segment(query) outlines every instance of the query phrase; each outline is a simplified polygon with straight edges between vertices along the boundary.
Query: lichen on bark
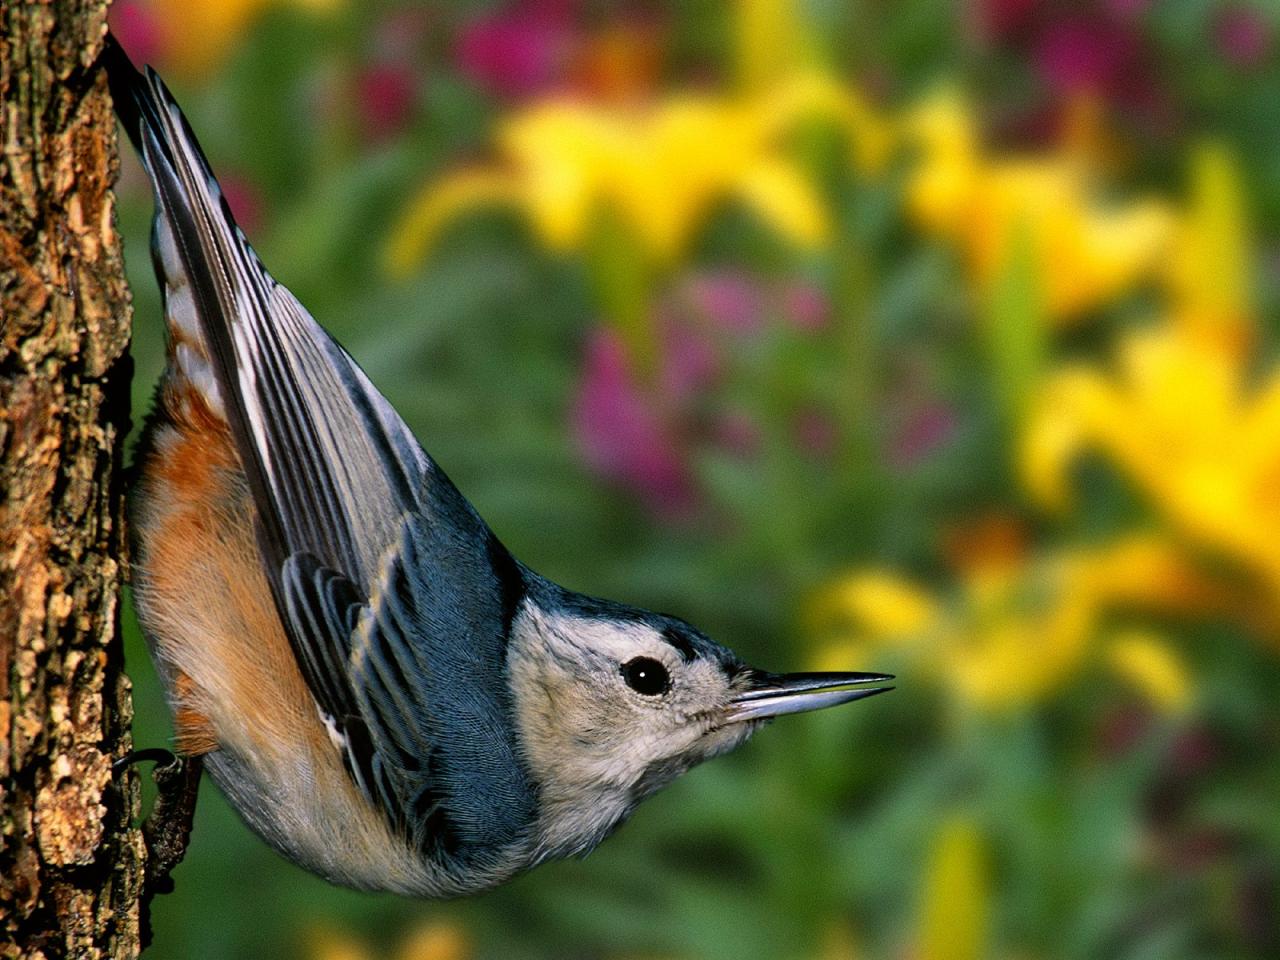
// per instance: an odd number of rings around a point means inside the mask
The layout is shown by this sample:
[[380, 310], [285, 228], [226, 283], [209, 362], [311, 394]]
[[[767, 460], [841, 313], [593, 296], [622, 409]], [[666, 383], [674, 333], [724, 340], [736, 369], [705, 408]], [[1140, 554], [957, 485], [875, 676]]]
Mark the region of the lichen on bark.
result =
[[132, 824], [138, 794], [132, 773], [112, 780], [111, 761], [127, 751], [131, 712], [128, 682], [123, 672], [117, 606], [123, 538], [120, 481], [121, 449], [127, 427], [129, 304], [110, 190], [116, 171], [114, 122], [104, 76], [94, 66], [105, 30], [106, 0], [0, 1], [0, 429], [0, 957], [134, 957], [139, 952], [139, 901], [144, 856], [141, 834]]

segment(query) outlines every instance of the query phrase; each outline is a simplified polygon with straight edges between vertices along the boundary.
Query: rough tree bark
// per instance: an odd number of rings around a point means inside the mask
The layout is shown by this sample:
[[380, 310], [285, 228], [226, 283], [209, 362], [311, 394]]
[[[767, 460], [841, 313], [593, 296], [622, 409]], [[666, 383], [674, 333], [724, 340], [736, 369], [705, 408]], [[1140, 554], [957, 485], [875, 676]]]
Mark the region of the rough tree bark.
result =
[[119, 480], [123, 436], [127, 428], [129, 302], [109, 188], [116, 172], [115, 131], [105, 79], [93, 66], [105, 27], [106, 0], [0, 0], [0, 426], [0, 957], [134, 957], [139, 951], [139, 903], [145, 854], [140, 831], [132, 826], [138, 792], [131, 772], [112, 780], [111, 761], [127, 751], [131, 711], [128, 682], [123, 672], [117, 608], [122, 522]]

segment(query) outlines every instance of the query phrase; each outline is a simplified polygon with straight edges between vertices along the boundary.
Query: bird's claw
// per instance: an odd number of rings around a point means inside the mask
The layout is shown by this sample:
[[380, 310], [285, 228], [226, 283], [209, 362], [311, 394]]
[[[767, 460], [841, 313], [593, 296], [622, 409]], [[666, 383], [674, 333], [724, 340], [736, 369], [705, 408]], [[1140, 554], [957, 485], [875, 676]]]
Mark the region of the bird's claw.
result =
[[[143, 822], [142, 831], [147, 853], [142, 902], [144, 910], [148, 912], [151, 899], [156, 895], [172, 892], [174, 884], [171, 873], [183, 859], [190, 839], [203, 763], [202, 756], [180, 757], [163, 748], [148, 748], [131, 752], [113, 763], [112, 772], [117, 775], [131, 765], [141, 762], [155, 762], [152, 777], [157, 787], [157, 795], [151, 810]], [[149, 940], [149, 923], [144, 923], [144, 938]]]

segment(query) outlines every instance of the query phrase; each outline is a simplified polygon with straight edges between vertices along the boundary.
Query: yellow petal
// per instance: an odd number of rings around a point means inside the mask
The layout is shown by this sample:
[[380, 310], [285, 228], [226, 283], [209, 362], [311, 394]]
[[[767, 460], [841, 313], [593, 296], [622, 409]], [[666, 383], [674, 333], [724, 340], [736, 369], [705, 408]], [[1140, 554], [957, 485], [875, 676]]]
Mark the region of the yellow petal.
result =
[[943, 93], [931, 98], [909, 116], [905, 125], [910, 142], [920, 150], [922, 156], [906, 184], [906, 206], [926, 229], [954, 237], [966, 229], [969, 214], [981, 187], [978, 148], [972, 123], [962, 100], [953, 94]]
[[1133, 630], [1117, 636], [1107, 648], [1107, 658], [1110, 665], [1118, 674], [1130, 682], [1158, 708], [1171, 712], [1183, 710], [1190, 702], [1192, 690], [1188, 671], [1182, 659], [1172, 647], [1153, 631]]
[[737, 11], [734, 24], [736, 36], [736, 65], [739, 82], [743, 92], [754, 93], [769, 90], [781, 79], [788, 75], [802, 64], [808, 46], [802, 11], [795, 0], [736, 0]]
[[462, 927], [454, 923], [446, 921], [434, 921], [423, 925], [409, 933], [396, 951], [396, 960], [466, 960], [472, 953], [470, 941]]
[[806, 620], [820, 629], [841, 623], [854, 631], [880, 638], [900, 638], [924, 632], [938, 615], [937, 607], [931, 596], [922, 588], [890, 572], [874, 570], [856, 572], [838, 580], [821, 591], [811, 604]]
[[956, 94], [943, 92], [909, 115], [903, 129], [920, 154], [906, 186], [906, 203], [916, 220], [925, 228], [959, 245], [982, 292], [989, 291], [1000, 279], [1006, 256], [1020, 230], [1038, 262], [1052, 265], [1043, 278], [1047, 319], [1060, 325], [1075, 319], [1081, 312], [1119, 296], [1159, 268], [1169, 241], [1173, 217], [1164, 205], [1149, 200], [1115, 203], [1103, 202], [1089, 166], [1087, 153], [1069, 143], [1064, 149], [1027, 156], [992, 156], [979, 143], [971, 108]]
[[920, 960], [977, 960], [983, 955], [987, 934], [990, 895], [985, 844], [975, 824], [966, 818], [955, 818], [945, 825], [935, 838], [923, 887], [918, 950], [914, 954]]
[[1118, 415], [1125, 415], [1111, 386], [1091, 369], [1080, 366], [1067, 368], [1050, 378], [1040, 389], [1019, 445], [1018, 455], [1021, 479], [1034, 498], [1052, 509], [1061, 510], [1070, 505], [1069, 472], [1077, 456], [1099, 436], [1098, 424]]
[[762, 159], [743, 172], [737, 184], [737, 193], [764, 221], [802, 248], [814, 249], [829, 239], [830, 226], [825, 210], [813, 189], [799, 174], [793, 165], [774, 159]]
[[621, 164], [635, 135], [636, 125], [628, 115], [574, 103], [553, 100], [537, 104], [505, 122], [499, 134], [500, 146], [520, 175], [522, 199], [537, 231], [550, 248], [562, 252], [580, 244], [586, 237], [592, 213], [608, 198], [611, 184], [617, 181]]
[[1232, 154], [1223, 145], [1207, 144], [1197, 150], [1192, 167], [1192, 204], [1171, 263], [1171, 283], [1180, 303], [1176, 314], [1181, 324], [1213, 339], [1225, 339], [1239, 349], [1247, 345], [1252, 326], [1251, 261], [1251, 241], [1241, 178]]
[[429, 254], [444, 227], [462, 212], [490, 204], [518, 205], [523, 196], [521, 188], [511, 176], [500, 172], [478, 169], [462, 171], [425, 187], [410, 203], [392, 230], [384, 250], [383, 261], [390, 274], [399, 277], [408, 276]]
[[371, 952], [365, 944], [351, 934], [325, 926], [312, 930], [307, 938], [310, 948], [307, 955], [311, 960], [373, 960]]

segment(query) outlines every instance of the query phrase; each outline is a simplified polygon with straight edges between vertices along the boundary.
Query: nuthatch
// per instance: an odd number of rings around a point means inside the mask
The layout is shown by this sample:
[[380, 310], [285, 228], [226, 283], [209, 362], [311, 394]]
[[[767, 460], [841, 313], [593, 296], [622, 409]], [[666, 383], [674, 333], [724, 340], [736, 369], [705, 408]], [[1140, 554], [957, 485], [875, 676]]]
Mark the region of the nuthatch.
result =
[[285, 857], [339, 884], [428, 896], [460, 895], [489, 887], [545, 860], [588, 851], [626, 819], [638, 802], [692, 766], [740, 744], [769, 717], [846, 703], [888, 688], [856, 686], [889, 678], [863, 673], [773, 674], [753, 669], [683, 620], [568, 591], [515, 560], [352, 359], [265, 269], [237, 226], [191, 130], [165, 86], [150, 69], [140, 75], [110, 37], [107, 65], [118, 112], [149, 173], [156, 198], [152, 257], [164, 293], [168, 363], [143, 440], [131, 512], [136, 606], [174, 716], [179, 752], [198, 757], [247, 823]]

